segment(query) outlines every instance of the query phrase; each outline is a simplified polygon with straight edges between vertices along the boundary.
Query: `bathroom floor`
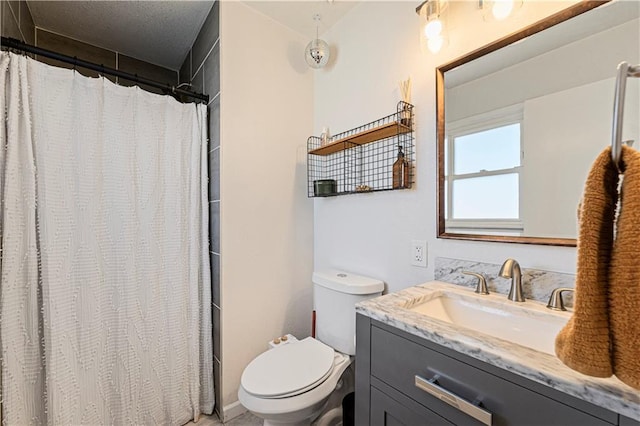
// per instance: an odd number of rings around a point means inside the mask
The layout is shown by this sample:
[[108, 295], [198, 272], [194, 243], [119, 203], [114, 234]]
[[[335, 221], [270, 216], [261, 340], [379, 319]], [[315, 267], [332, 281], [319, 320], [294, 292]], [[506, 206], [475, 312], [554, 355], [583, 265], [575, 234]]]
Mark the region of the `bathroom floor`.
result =
[[255, 416], [249, 412], [247, 412], [233, 419], [228, 422], [224, 423], [219, 420], [218, 416], [214, 414], [210, 416], [202, 416], [197, 423], [190, 422], [183, 426], [217, 426], [221, 425], [230, 426], [263, 426], [263, 420]]

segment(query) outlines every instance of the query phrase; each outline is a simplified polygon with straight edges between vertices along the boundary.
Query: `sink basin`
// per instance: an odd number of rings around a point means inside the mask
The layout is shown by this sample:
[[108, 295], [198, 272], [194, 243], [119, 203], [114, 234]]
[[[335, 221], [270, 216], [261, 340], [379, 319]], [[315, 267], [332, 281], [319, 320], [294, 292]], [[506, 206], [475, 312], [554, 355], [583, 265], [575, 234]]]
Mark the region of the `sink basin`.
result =
[[424, 298], [418, 299], [409, 304], [405, 308], [411, 311], [476, 332], [485, 334], [530, 348], [548, 354], [555, 355], [554, 346], [556, 336], [569, 319], [570, 314], [556, 312], [546, 309], [543, 304], [533, 301], [517, 303], [506, 300], [506, 296], [500, 295], [493, 295], [484, 296], [473, 293], [466, 289], [458, 291], [437, 291]]

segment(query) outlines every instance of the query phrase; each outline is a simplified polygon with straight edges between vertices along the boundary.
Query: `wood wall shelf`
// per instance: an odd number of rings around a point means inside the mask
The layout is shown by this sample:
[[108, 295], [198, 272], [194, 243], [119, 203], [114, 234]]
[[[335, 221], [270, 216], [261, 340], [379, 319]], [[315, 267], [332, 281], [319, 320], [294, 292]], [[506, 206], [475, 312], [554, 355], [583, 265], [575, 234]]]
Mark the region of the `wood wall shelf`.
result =
[[362, 145], [374, 142], [400, 134], [409, 133], [413, 129], [397, 121], [389, 123], [345, 137], [334, 141], [324, 146], [309, 151], [310, 154], [325, 156], [347, 149], [351, 148], [357, 145]]

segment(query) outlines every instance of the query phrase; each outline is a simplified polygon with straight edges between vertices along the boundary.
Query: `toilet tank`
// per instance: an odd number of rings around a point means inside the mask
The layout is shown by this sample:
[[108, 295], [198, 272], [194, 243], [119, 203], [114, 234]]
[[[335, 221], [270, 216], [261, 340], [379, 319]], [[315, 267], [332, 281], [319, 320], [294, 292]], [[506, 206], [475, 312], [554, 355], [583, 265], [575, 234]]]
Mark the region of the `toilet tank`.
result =
[[368, 299], [381, 295], [385, 285], [382, 281], [338, 270], [326, 270], [313, 273], [314, 295], [314, 306], [316, 314], [316, 338], [322, 342], [345, 354], [355, 355], [355, 304]]

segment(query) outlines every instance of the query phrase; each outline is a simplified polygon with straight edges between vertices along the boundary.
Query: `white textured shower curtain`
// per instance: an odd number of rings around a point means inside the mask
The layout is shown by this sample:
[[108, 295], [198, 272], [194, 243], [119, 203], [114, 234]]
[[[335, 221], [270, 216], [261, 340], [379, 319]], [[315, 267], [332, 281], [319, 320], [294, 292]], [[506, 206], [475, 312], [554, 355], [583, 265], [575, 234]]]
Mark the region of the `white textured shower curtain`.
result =
[[5, 424], [182, 424], [213, 408], [210, 278], [208, 254], [208, 217], [206, 159], [206, 106], [180, 103], [169, 97], [150, 94], [136, 87], [120, 87], [103, 78], [86, 78], [73, 71], [52, 67], [22, 56], [4, 52], [0, 54], [1, 111], [6, 115], [0, 130], [0, 233], [2, 248], [0, 280], [0, 317], [2, 416]]

